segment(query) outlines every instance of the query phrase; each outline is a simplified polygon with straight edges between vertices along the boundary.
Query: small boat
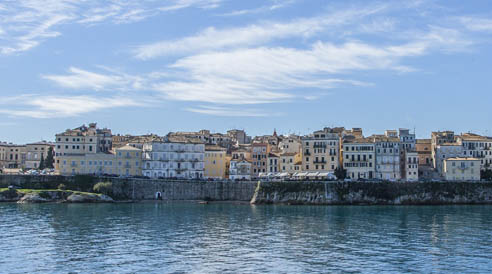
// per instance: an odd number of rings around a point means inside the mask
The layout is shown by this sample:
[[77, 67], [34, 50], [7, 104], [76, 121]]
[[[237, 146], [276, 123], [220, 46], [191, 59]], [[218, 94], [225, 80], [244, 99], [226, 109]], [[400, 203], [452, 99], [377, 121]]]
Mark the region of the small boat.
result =
[[199, 204], [207, 204], [210, 202], [206, 201], [200, 201]]

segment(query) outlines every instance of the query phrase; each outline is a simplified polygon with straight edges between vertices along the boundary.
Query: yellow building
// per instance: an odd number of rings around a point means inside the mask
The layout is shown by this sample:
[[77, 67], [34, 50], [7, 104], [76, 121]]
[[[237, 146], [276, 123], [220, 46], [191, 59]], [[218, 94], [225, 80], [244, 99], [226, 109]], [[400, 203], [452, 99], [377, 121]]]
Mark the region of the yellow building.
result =
[[205, 146], [204, 169], [204, 178], [211, 178], [222, 179], [226, 178], [227, 162], [226, 149], [218, 146], [209, 146]]
[[107, 153], [98, 153], [79, 155], [65, 155], [59, 156], [57, 160], [59, 168], [57, 170], [60, 175], [79, 175], [83, 174], [88, 175], [106, 175], [129, 176], [142, 176], [142, 150], [126, 145], [126, 146], [119, 148]]
[[26, 160], [26, 145], [17, 145], [9, 143], [0, 143], [0, 168], [23, 168], [25, 164]]
[[444, 176], [447, 181], [480, 181], [480, 170], [481, 160], [476, 158], [460, 158], [449, 158], [444, 160]]

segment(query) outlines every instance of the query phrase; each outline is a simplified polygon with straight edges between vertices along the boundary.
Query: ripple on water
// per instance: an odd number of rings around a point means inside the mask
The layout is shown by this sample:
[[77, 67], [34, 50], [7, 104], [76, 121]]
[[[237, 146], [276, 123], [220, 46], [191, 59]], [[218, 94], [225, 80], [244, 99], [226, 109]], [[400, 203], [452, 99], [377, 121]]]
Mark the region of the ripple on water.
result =
[[214, 204], [207, 206], [183, 203], [170, 204], [57, 205], [32, 205], [0, 204], [0, 251], [0, 272], [17, 273], [65, 273], [69, 272], [88, 273], [255, 273], [378, 272], [388, 273], [403, 272], [450, 272], [489, 273], [492, 268], [492, 206], [392, 207], [357, 207], [261, 206]]

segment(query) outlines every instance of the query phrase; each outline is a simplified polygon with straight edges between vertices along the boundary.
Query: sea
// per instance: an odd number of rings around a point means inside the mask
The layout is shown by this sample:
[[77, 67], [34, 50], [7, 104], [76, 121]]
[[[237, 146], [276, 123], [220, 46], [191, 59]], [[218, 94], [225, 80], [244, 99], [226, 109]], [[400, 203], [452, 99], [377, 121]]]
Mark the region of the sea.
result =
[[253, 205], [237, 203], [216, 203], [202, 204], [193, 202], [89, 204], [24, 204], [6, 203], [0, 204], [0, 273], [492, 273], [492, 206], [473, 205], [467, 206], [302, 206], [276, 205]]

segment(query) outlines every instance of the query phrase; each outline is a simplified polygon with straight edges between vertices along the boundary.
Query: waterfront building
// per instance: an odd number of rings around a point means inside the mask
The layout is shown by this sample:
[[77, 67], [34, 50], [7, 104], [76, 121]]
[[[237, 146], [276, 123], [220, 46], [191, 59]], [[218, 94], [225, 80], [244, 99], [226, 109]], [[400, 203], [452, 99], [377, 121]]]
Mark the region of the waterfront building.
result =
[[404, 162], [405, 168], [405, 180], [408, 181], [418, 181], [419, 179], [419, 159], [417, 151], [408, 151], [406, 152], [405, 153], [405, 158]]
[[55, 156], [72, 155], [76, 154], [78, 155], [90, 153], [108, 153], [112, 148], [112, 135], [111, 130], [106, 128], [101, 129], [97, 128], [97, 123], [90, 123], [89, 126], [81, 125], [83, 126], [73, 129], [68, 129], [62, 133], [56, 134], [56, 152]]
[[492, 138], [471, 133], [465, 133], [457, 137], [457, 142], [463, 146], [463, 156], [466, 157], [479, 158], [481, 165], [481, 170], [489, 169], [492, 163]]
[[[302, 157], [300, 153], [285, 152], [280, 154], [280, 172], [283, 173], [287, 173], [292, 174], [300, 171], [300, 166], [302, 166]], [[299, 167], [296, 171], [296, 163], [300, 163]]]
[[229, 175], [229, 179], [234, 180], [251, 180], [252, 168], [252, 163], [244, 159], [232, 159], [230, 162]]
[[457, 158], [448, 158], [443, 161], [444, 163], [444, 176], [447, 181], [480, 181], [480, 170], [481, 160], [476, 158], [455, 157]]
[[117, 148], [113, 151], [102, 153], [71, 154], [67, 154], [59, 157], [58, 169], [57, 170], [60, 175], [105, 175], [128, 176], [141, 176], [142, 172], [142, 150], [128, 145]]
[[446, 159], [453, 158], [460, 158], [464, 156], [464, 153], [463, 146], [457, 143], [441, 143], [436, 146], [434, 155], [435, 159], [434, 158], [435, 170], [437, 171], [440, 176], [444, 176], [444, 162]]
[[419, 159], [418, 164], [419, 174], [419, 178], [424, 178], [428, 179], [432, 177], [433, 169], [432, 154], [432, 150], [431, 139], [417, 139], [416, 142], [416, 151]]
[[323, 130], [317, 131], [309, 135], [302, 138], [302, 153], [303, 171], [308, 172], [334, 172], [336, 168], [338, 168], [340, 160], [339, 158], [340, 144], [340, 140], [339, 133], [329, 128], [324, 128]]
[[26, 155], [25, 168], [30, 169], [38, 169], [42, 158], [43, 159], [46, 159], [49, 150], [52, 148], [54, 149], [55, 145], [51, 143], [45, 141], [41, 141], [41, 142], [26, 144]]
[[10, 168], [15, 169], [24, 167], [26, 162], [26, 149], [27, 149], [25, 145], [20, 145], [9, 143], [0, 143], [0, 168]]
[[366, 138], [354, 138], [349, 140], [345, 140], [342, 147], [343, 161], [343, 167], [347, 172], [347, 177], [353, 179], [371, 179], [375, 178], [376, 174], [376, 159], [375, 146], [374, 139]]
[[267, 157], [271, 150], [271, 146], [269, 144], [265, 143], [253, 143], [251, 146], [251, 156], [252, 162], [251, 173], [252, 177], [258, 177], [260, 173], [266, 173], [267, 171]]
[[431, 132], [431, 147], [432, 148], [431, 153], [432, 158], [433, 168], [436, 169], [438, 168], [436, 158], [436, 150], [438, 145], [443, 144], [450, 144], [455, 143], [455, 135], [453, 131], [439, 131], [435, 132]]
[[374, 135], [370, 137], [375, 141], [376, 157], [376, 178], [384, 180], [389, 180], [393, 181], [401, 179], [400, 166], [400, 155], [399, 151], [400, 147], [400, 140], [397, 136], [396, 131], [386, 131], [384, 135]]
[[280, 170], [280, 157], [278, 154], [274, 153], [269, 153], [267, 157], [267, 172], [272, 173], [278, 173]]
[[169, 178], [192, 179], [196, 179], [203, 178], [204, 174], [204, 162], [205, 144], [199, 139], [186, 138], [180, 137], [168, 137], [163, 141], [156, 141], [144, 144], [143, 151], [144, 157], [143, 175], [153, 178]]
[[205, 145], [204, 164], [204, 177], [207, 178], [223, 179], [226, 178], [226, 168], [228, 161], [226, 155], [226, 149], [215, 145]]

